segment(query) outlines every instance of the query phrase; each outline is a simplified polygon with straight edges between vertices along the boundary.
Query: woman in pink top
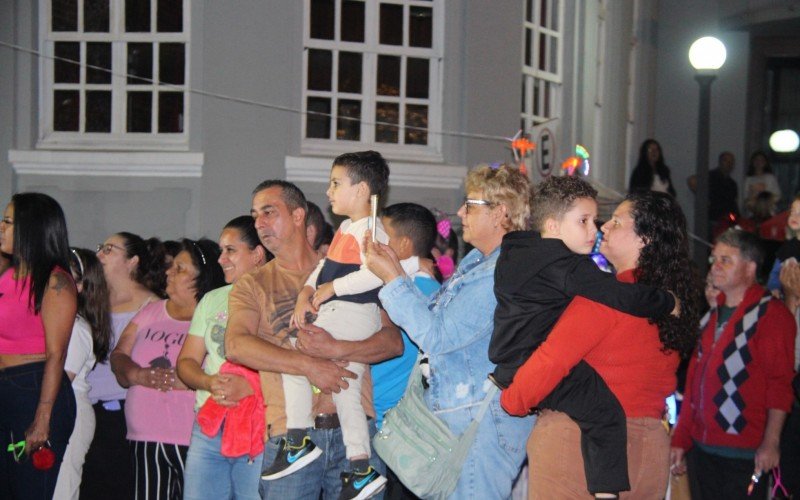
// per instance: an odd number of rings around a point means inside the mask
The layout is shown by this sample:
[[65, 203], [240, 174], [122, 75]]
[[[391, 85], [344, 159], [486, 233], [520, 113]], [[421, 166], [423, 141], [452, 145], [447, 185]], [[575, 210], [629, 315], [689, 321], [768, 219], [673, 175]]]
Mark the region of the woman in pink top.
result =
[[[77, 309], [77, 292], [69, 272], [69, 248], [65, 218], [62, 209], [52, 197], [38, 193], [15, 194], [5, 209], [0, 226], [0, 251], [12, 256], [11, 266], [0, 277], [0, 402], [0, 451], [4, 454], [0, 468], [0, 494], [7, 498], [52, 498], [64, 452], [74, 425], [76, 406], [72, 388], [64, 370], [65, 355]], [[55, 462], [45, 470], [35, 468], [30, 455], [45, 446], [51, 448], [55, 456]]]
[[215, 242], [205, 239], [197, 241], [183, 239], [182, 249], [167, 272], [167, 299], [149, 304], [142, 309], [125, 329], [111, 356], [112, 369], [121, 385], [128, 388], [126, 410], [128, 438], [133, 444], [137, 497], [155, 499], [182, 499], [183, 467], [190, 439], [194, 414], [194, 395], [180, 380], [174, 371], [177, 358], [187, 334], [192, 316], [198, 302], [205, 293], [224, 284], [223, 272], [217, 262], [219, 250]]

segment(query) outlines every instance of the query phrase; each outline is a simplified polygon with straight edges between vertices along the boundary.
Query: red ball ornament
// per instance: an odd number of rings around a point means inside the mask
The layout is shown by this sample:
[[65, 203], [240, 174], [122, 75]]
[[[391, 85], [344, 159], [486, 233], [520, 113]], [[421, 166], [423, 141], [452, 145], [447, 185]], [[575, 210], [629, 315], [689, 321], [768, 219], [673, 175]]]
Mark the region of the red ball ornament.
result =
[[55, 454], [49, 447], [42, 447], [31, 454], [32, 463], [35, 468], [39, 470], [49, 470], [54, 465], [56, 458]]

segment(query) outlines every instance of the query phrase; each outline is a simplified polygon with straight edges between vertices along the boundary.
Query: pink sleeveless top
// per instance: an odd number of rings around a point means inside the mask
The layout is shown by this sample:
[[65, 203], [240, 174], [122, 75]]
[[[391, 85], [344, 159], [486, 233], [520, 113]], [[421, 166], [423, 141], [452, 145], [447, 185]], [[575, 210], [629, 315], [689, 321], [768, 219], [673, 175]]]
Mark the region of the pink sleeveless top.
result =
[[32, 302], [29, 302], [30, 276], [20, 281], [13, 279], [14, 268], [9, 268], [0, 277], [0, 354], [39, 354], [45, 352], [45, 341], [43, 324], [39, 314], [35, 314]]

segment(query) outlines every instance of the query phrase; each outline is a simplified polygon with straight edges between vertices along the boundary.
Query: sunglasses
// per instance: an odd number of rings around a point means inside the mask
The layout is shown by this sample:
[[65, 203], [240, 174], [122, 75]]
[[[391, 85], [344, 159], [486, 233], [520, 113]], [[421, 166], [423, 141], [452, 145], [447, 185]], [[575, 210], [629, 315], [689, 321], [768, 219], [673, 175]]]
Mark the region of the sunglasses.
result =
[[113, 249], [118, 249], [126, 252], [126, 248], [110, 243], [102, 243], [97, 245], [96, 249], [96, 253], [101, 253], [107, 255], [111, 253]]

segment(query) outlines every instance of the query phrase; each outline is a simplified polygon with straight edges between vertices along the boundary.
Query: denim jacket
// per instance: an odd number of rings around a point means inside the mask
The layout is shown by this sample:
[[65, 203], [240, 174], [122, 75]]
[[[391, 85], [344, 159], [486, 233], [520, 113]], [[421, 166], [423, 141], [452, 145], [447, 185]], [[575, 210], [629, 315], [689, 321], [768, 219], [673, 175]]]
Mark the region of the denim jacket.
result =
[[[431, 376], [425, 396], [428, 407], [447, 424], [454, 433], [461, 434], [473, 419], [491, 384], [487, 377], [496, 367], [488, 359], [488, 348], [492, 332], [496, 301], [494, 293], [494, 270], [500, 251], [499, 247], [486, 256], [476, 249], [466, 255], [451, 278], [429, 299], [420, 292], [409, 278], [398, 278], [385, 285], [378, 294], [383, 306], [389, 315], [429, 357]], [[525, 455], [525, 443], [534, 421], [533, 417], [521, 418], [511, 417], [500, 408], [498, 392], [490, 405], [490, 410], [482, 422], [453, 498], [507, 498], [510, 494], [511, 486]]]

